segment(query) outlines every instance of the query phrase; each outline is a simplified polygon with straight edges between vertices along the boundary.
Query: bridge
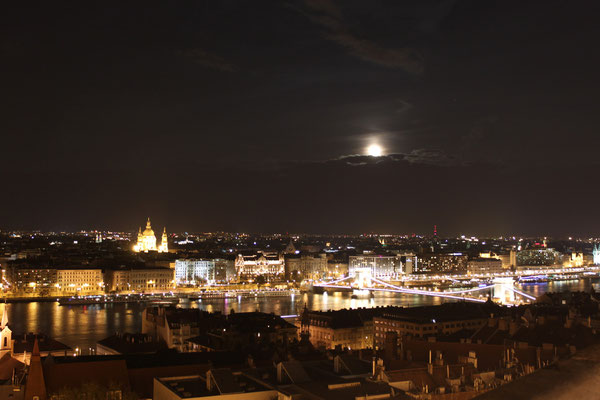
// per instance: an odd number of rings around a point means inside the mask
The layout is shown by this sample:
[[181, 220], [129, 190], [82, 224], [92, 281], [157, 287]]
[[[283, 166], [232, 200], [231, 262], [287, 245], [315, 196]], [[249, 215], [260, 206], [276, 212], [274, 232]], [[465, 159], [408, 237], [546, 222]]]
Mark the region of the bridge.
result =
[[493, 283], [475, 288], [458, 290], [443, 291], [439, 291], [415, 289], [399, 286], [378, 278], [373, 277], [369, 268], [357, 269], [354, 275], [331, 281], [314, 284], [312, 287], [326, 291], [352, 291], [356, 293], [372, 292], [384, 292], [447, 298], [449, 299], [460, 300], [484, 303], [488, 300], [475, 295], [479, 293], [491, 293], [492, 298], [496, 301], [502, 304], [515, 304], [518, 299], [529, 301], [535, 300], [535, 297], [514, 288], [514, 278], [510, 277], [505, 277], [495, 278]]

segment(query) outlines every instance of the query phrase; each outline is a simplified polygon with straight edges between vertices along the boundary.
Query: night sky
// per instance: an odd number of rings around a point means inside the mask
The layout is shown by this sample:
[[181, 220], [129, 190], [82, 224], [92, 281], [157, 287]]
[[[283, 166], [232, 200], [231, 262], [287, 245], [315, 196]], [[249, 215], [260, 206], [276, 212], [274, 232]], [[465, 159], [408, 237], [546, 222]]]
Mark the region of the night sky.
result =
[[[104, 229], [135, 230], [149, 215], [158, 227], [165, 225], [169, 231], [218, 231], [345, 233], [430, 233], [436, 223], [440, 235], [471, 234], [483, 235], [530, 234], [598, 236], [600, 226], [600, 100], [600, 3], [596, 1], [532, 1], [334, 0], [279, 1], [179, 0], [175, 1], [9, 2], [0, 12], [0, 128], [0, 229]], [[384, 150], [381, 157], [367, 156], [367, 146], [377, 144]]]

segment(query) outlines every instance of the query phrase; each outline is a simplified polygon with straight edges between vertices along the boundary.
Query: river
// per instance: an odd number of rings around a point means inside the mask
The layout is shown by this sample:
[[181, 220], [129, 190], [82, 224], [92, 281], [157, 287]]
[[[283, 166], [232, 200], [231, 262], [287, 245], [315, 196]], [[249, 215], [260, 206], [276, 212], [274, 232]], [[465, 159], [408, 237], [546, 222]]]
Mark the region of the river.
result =
[[[87, 354], [97, 341], [118, 332], [139, 332], [141, 329], [143, 305], [139, 304], [124, 304], [81, 306], [60, 306], [55, 302], [32, 302], [26, 303], [0, 304], [0, 311], [8, 310], [9, 325], [15, 334], [30, 332], [41, 332], [74, 348], [81, 348], [83, 354]], [[197, 308], [213, 312], [218, 311], [227, 313], [231, 310], [238, 312], [245, 312], [258, 310], [262, 312], [272, 312], [279, 315], [293, 315], [299, 313], [305, 306], [311, 310], [334, 310], [346, 308], [373, 307], [391, 305], [411, 307], [441, 304], [444, 300], [438, 297], [377, 292], [374, 298], [364, 298], [352, 299], [349, 294], [336, 293], [332, 294], [306, 294], [281, 298], [233, 299], [195, 301], [181, 304], [178, 306]], [[592, 284], [597, 285], [598, 279], [582, 279], [580, 280], [525, 284], [518, 286], [522, 291], [537, 296], [545, 292], [576, 291], [589, 291]]]

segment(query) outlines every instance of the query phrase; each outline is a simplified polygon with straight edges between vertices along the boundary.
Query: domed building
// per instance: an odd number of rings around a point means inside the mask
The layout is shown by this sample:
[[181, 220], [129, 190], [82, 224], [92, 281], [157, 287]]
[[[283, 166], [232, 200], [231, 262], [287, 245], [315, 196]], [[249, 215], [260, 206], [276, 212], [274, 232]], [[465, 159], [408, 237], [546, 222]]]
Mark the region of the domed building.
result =
[[138, 233], [137, 244], [132, 247], [135, 252], [144, 252], [153, 251], [164, 252], [168, 252], [168, 241], [167, 237], [166, 228], [164, 228], [160, 244], [157, 248], [157, 240], [153, 230], [152, 230], [150, 218], [148, 218], [146, 228], [143, 233], [140, 226]]

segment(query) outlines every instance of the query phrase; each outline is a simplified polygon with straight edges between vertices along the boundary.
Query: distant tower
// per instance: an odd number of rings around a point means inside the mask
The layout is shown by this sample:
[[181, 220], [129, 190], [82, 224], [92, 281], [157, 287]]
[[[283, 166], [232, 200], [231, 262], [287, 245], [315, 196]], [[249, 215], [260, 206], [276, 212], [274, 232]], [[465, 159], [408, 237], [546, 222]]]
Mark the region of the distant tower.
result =
[[284, 250], [284, 254], [292, 254], [296, 253], [296, 248], [293, 242], [293, 240], [291, 237], [290, 240], [288, 244]]
[[437, 225], [434, 225], [434, 237], [437, 238]]
[[583, 253], [572, 252], [571, 257], [571, 264], [569, 265], [576, 267], [581, 267], [583, 264]]
[[600, 264], [600, 245], [594, 244], [593, 253], [593, 263], [596, 265]]
[[167, 253], [168, 251], [168, 240], [166, 231], [166, 227], [164, 227], [160, 246], [158, 247], [158, 251]]
[[514, 268], [517, 266], [517, 253], [514, 248], [510, 250], [509, 262], [510, 266]]

